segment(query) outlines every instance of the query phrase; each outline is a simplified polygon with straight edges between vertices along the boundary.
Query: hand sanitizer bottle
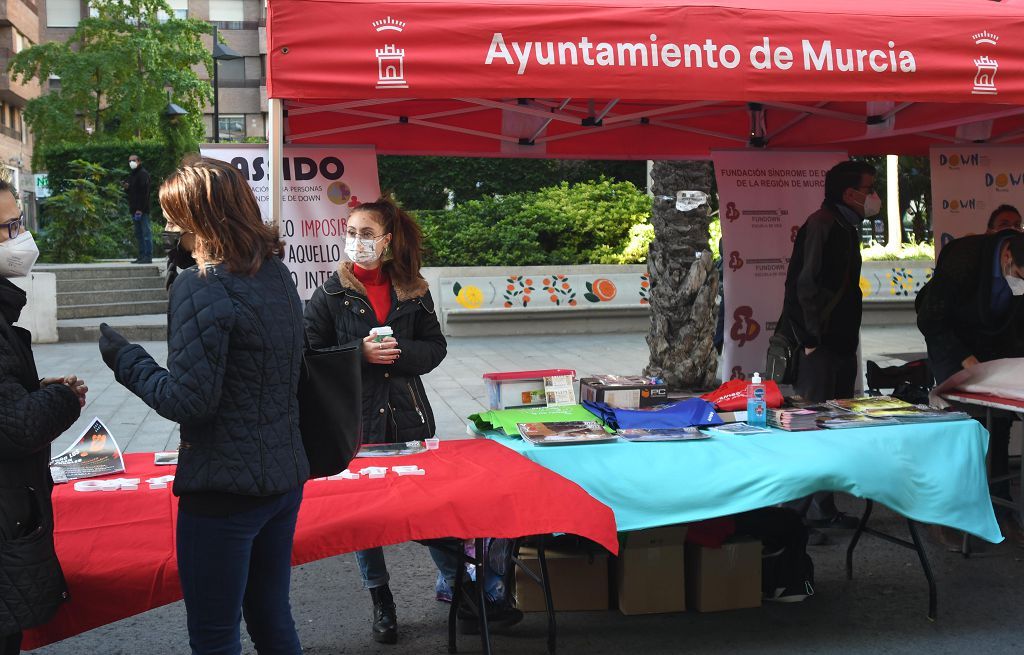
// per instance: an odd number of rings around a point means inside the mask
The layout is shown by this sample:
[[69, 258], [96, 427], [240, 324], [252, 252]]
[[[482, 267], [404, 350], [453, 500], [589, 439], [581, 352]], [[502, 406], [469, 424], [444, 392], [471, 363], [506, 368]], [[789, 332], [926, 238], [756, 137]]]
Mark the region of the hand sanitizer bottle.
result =
[[765, 399], [766, 393], [765, 387], [758, 372], [754, 372], [746, 391], [747, 395], [747, 423], [752, 426], [757, 427], [767, 427], [767, 408]]

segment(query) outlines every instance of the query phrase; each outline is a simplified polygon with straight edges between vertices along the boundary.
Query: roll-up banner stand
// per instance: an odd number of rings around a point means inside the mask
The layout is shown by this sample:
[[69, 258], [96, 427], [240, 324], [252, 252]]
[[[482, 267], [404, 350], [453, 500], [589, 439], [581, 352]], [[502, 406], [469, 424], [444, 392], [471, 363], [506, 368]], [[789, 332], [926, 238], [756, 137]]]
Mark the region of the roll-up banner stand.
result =
[[720, 203], [725, 310], [722, 374], [724, 379], [748, 379], [755, 370], [763, 373], [769, 337], [774, 331], [783, 304], [785, 279], [797, 231], [811, 213], [819, 209], [824, 198], [824, 176], [831, 167], [847, 158], [846, 152], [736, 151], [713, 151]]
[[940, 248], [953, 239], [973, 234], [984, 234], [989, 216], [999, 206], [1009, 204], [1024, 212], [1024, 146], [986, 146], [972, 145], [954, 147], [940, 146], [932, 147], [930, 151], [932, 202], [932, 225], [937, 257]]
[[[362, 202], [375, 201], [380, 195], [376, 154], [372, 147], [303, 146], [284, 147], [281, 235], [285, 243], [285, 261], [295, 282], [300, 298], [308, 300], [316, 288], [324, 282], [344, 259], [344, 235], [346, 222], [352, 207]], [[247, 179], [258, 201], [263, 221], [271, 223], [269, 207], [270, 189], [267, 144], [206, 144], [201, 149], [202, 155], [232, 163]]]

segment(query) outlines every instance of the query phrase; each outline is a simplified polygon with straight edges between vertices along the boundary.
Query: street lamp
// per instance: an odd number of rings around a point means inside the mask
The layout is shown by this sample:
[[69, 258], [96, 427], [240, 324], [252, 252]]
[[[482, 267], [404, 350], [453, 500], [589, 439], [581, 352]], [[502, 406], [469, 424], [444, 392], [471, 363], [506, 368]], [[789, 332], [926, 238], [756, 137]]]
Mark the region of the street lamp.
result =
[[212, 29], [213, 40], [212, 53], [212, 57], [214, 61], [213, 72], [213, 91], [214, 95], [213, 104], [213, 135], [215, 144], [220, 142], [219, 127], [219, 95], [218, 62], [240, 59], [242, 56], [228, 45], [219, 43], [218, 37], [217, 26], [213, 24]]
[[187, 110], [172, 102], [171, 91], [167, 91], [168, 101], [164, 114], [168, 119], [172, 120], [188, 114]]

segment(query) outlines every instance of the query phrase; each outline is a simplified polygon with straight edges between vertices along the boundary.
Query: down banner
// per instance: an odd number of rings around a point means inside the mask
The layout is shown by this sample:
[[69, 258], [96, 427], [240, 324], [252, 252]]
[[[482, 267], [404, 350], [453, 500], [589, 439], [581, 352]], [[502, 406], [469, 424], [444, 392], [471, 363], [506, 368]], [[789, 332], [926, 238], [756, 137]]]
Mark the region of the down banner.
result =
[[723, 258], [725, 314], [722, 374], [724, 379], [747, 380], [754, 371], [763, 372], [769, 336], [773, 333], [782, 308], [785, 278], [797, 231], [809, 215], [819, 208], [824, 198], [825, 173], [835, 164], [848, 158], [844, 152], [799, 152], [717, 151], [713, 153], [719, 195], [722, 235], [721, 254]]
[[980, 146], [975, 144], [968, 146], [944, 146], [931, 148], [932, 223], [936, 253], [952, 239], [986, 232], [989, 215], [1001, 205], [1011, 205], [1024, 211], [1024, 146]]

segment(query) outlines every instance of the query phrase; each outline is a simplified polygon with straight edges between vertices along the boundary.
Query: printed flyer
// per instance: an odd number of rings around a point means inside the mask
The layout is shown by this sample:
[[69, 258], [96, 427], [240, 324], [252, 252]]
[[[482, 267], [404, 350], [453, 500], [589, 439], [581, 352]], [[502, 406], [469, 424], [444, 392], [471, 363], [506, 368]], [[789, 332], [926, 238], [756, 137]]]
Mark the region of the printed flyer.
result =
[[122, 452], [106, 425], [97, 416], [70, 447], [50, 461], [51, 472], [55, 482], [64, 482], [101, 476], [125, 471]]

